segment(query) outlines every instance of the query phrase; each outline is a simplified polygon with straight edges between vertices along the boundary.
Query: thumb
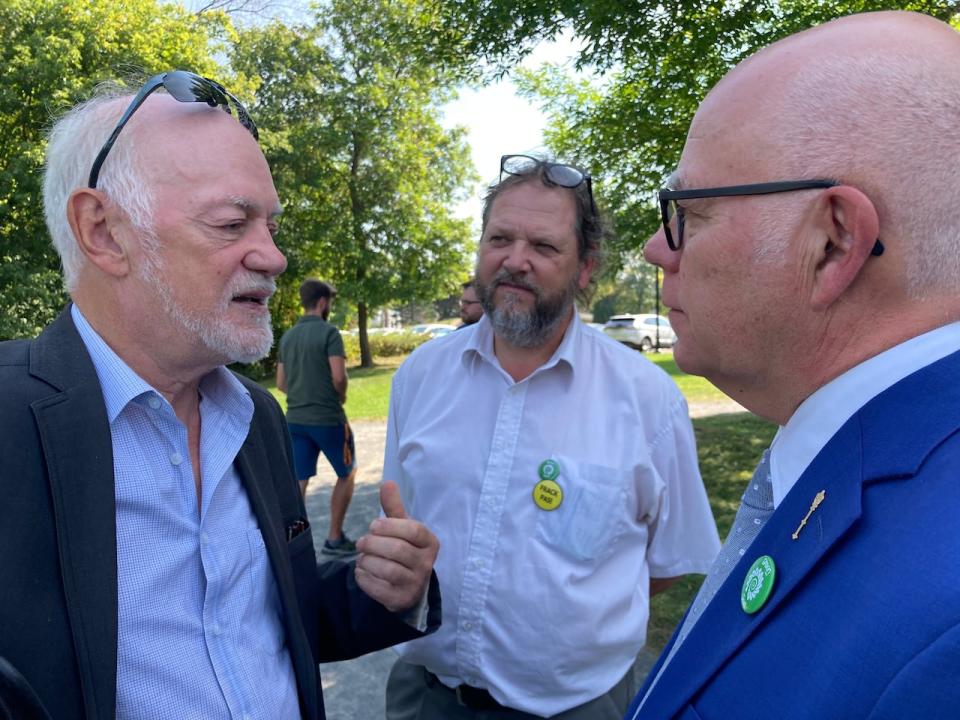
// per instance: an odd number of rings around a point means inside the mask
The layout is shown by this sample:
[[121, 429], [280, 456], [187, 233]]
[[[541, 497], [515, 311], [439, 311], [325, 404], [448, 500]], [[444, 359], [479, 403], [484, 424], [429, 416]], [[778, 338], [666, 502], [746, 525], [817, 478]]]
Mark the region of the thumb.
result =
[[401, 497], [399, 486], [393, 481], [386, 481], [381, 485], [380, 492], [380, 501], [386, 517], [391, 518], [403, 519], [407, 518]]

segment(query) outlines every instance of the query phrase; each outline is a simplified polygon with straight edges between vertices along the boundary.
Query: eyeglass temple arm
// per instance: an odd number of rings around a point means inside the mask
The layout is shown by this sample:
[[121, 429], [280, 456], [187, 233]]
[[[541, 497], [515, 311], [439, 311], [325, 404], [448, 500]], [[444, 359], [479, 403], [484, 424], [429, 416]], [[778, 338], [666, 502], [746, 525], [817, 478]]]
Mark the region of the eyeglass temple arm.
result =
[[103, 145], [94, 162], [88, 180], [88, 187], [95, 188], [100, 170], [115, 141], [133, 114], [143, 103], [149, 95], [162, 85], [162, 76], [155, 84], [149, 83], [143, 87], [138, 95], [128, 107], [118, 122], [108, 139]]

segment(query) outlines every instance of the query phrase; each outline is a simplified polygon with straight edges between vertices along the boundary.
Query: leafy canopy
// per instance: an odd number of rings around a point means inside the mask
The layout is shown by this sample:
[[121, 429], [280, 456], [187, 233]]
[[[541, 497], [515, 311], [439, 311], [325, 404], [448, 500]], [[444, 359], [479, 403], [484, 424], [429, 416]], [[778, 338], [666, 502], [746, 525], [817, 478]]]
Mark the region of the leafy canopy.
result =
[[56, 115], [89, 96], [96, 83], [133, 74], [151, 74], [181, 66], [203, 73], [219, 73], [213, 55], [230, 36], [230, 23], [223, 14], [213, 13], [197, 18], [175, 5], [151, 0], [129, 3], [106, 3], [95, 0], [4, 0], [0, 5], [0, 64], [5, 69], [0, 89], [0, 303], [0, 338], [34, 336], [53, 318], [66, 300], [60, 283], [59, 261], [47, 237], [42, 208], [42, 187], [45, 134]]

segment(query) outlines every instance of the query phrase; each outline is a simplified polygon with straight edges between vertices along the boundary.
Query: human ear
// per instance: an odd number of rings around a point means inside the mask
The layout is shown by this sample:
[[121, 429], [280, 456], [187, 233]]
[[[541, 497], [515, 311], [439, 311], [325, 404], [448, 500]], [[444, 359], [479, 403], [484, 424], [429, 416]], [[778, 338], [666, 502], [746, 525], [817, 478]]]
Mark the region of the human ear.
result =
[[837, 301], [854, 282], [864, 268], [878, 239], [879, 229], [879, 220], [875, 205], [861, 192], [852, 186], [840, 185], [825, 190], [816, 205], [815, 235], [820, 238], [818, 246], [814, 248], [814, 274], [811, 292], [811, 306], [817, 310], [824, 310]]
[[579, 266], [577, 281], [578, 289], [583, 290], [588, 286], [595, 268], [595, 262], [594, 258], [590, 258], [581, 262]]
[[129, 258], [124, 245], [115, 238], [115, 224], [111, 220], [112, 213], [102, 192], [91, 188], [80, 188], [73, 192], [67, 202], [67, 218], [78, 246], [89, 262], [107, 274], [119, 277], [128, 274], [130, 267]]

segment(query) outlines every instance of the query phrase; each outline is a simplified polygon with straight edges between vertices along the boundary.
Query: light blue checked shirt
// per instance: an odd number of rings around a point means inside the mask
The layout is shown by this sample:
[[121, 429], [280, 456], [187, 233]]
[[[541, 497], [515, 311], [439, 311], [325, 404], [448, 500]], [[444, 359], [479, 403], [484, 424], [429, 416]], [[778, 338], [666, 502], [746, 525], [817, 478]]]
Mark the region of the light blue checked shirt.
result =
[[282, 623], [279, 597], [260, 530], [233, 462], [248, 432], [254, 405], [246, 389], [224, 367], [211, 372], [200, 383], [202, 505], [199, 515], [186, 429], [164, 397], [138, 376], [110, 348], [73, 305], [71, 316], [92, 358], [102, 388], [112, 436], [115, 475], [118, 593], [117, 719], [283, 719], [300, 717], [297, 690]]

